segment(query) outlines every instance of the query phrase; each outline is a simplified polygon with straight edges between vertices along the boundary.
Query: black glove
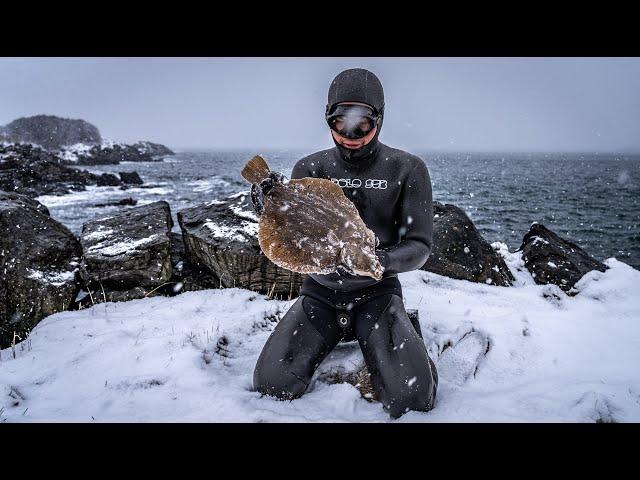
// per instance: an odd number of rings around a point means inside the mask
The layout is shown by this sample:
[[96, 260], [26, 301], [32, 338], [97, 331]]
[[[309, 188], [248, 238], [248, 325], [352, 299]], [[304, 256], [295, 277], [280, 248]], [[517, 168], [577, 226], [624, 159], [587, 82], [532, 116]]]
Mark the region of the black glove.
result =
[[264, 198], [277, 182], [282, 183], [287, 179], [283, 174], [276, 172], [269, 172], [269, 176], [261, 181], [262, 182], [252, 184], [250, 198], [255, 212], [258, 217], [260, 217], [264, 211]]
[[341, 264], [337, 266], [335, 271], [341, 276], [355, 276], [355, 273], [348, 267], [345, 265]]

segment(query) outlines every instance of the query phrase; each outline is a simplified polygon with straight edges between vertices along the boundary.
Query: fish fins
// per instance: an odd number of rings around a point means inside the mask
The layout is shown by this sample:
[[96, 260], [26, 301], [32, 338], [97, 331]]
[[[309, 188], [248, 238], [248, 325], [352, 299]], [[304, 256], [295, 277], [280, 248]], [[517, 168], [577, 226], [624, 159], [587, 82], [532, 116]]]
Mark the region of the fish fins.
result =
[[259, 183], [264, 179], [268, 177], [270, 170], [268, 165], [264, 159], [261, 156], [257, 155], [247, 162], [247, 163], [242, 170], [241, 174], [245, 179], [251, 183]]

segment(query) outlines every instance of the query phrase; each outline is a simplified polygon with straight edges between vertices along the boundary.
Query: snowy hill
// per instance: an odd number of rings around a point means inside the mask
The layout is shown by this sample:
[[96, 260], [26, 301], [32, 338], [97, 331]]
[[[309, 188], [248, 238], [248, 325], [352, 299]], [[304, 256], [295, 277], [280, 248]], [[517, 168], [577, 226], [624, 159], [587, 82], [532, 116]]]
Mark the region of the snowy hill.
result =
[[[340, 344], [320, 367], [306, 395], [292, 402], [282, 402], [251, 392], [252, 369], [274, 323], [293, 302], [272, 300], [250, 291], [233, 288], [188, 292], [175, 297], [157, 297], [118, 303], [99, 304], [84, 310], [58, 313], [43, 320], [27, 340], [16, 347], [14, 360], [11, 348], [0, 352], [0, 422], [59, 421], [108, 421], [375, 422], [392, 422], [379, 403], [367, 401], [353, 385], [326, 383], [327, 371], [355, 371], [363, 360], [357, 343]], [[640, 422], [640, 272], [612, 257], [605, 262], [610, 268], [605, 272], [591, 271], [577, 283], [578, 295], [570, 298], [554, 285], [536, 285], [522, 263], [520, 253], [509, 253], [504, 244], [496, 244], [517, 281], [512, 287], [500, 287], [453, 279], [420, 270], [400, 275], [407, 308], [418, 308], [426, 344], [438, 367], [440, 382], [435, 409], [428, 413], [408, 412], [398, 422], [503, 422]]]

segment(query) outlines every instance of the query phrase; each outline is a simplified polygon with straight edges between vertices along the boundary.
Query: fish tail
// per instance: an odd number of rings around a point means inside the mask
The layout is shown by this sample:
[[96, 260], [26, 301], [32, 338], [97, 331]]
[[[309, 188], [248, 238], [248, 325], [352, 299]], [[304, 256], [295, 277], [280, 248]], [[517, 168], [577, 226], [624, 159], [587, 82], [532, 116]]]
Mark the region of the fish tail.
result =
[[247, 163], [242, 170], [241, 174], [245, 179], [251, 183], [258, 183], [267, 177], [270, 171], [269, 167], [265, 160], [261, 156], [257, 155], [247, 162]]

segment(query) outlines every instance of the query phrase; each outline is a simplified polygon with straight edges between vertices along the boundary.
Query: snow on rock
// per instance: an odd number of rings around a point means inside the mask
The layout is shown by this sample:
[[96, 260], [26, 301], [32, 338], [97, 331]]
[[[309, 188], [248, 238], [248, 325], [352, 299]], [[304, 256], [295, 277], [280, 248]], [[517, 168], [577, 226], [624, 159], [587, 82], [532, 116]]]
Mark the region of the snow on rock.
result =
[[103, 288], [109, 291], [123, 291], [138, 287], [150, 290], [169, 281], [172, 274], [170, 230], [173, 226], [168, 202], [160, 201], [145, 205], [134, 207], [106, 217], [99, 217], [84, 224], [80, 239], [83, 249], [83, 267], [81, 271], [83, 278], [87, 284], [94, 282], [93, 288], [101, 292]]
[[195, 265], [203, 265], [215, 275], [224, 287], [240, 287], [286, 297], [296, 296], [305, 276], [278, 266], [269, 260], [261, 250], [258, 241], [258, 219], [250, 205], [248, 192], [239, 192], [219, 201], [214, 201], [179, 211], [177, 215], [185, 243], [186, 257]]
[[73, 163], [77, 163], [80, 156], [85, 156], [89, 154], [94, 145], [81, 143], [77, 143], [72, 145], [64, 147], [59, 154], [60, 158], [66, 162]]
[[22, 337], [43, 318], [53, 313], [69, 308], [78, 290], [75, 277], [81, 251], [80, 243], [66, 227], [49, 217], [47, 209], [33, 199], [14, 193], [0, 192], [0, 346], [6, 346], [12, 341], [14, 332]]
[[27, 278], [29, 278], [44, 283], [50, 284], [57, 287], [62, 286], [69, 282], [74, 282], [75, 274], [73, 270], [51, 271], [47, 271], [35, 270], [27, 267]]
[[543, 284], [555, 284], [570, 295], [576, 292], [572, 289], [578, 280], [586, 273], [593, 270], [605, 271], [606, 266], [591, 256], [576, 244], [564, 239], [538, 222], [534, 222], [524, 237], [520, 248], [525, 266], [532, 273], [536, 283]]
[[[275, 300], [247, 290], [232, 288], [189, 292], [173, 297], [154, 297], [120, 303], [104, 303], [79, 311], [57, 313], [44, 319], [16, 349], [16, 360], [8, 348], [0, 352], [0, 422], [50, 421], [96, 422], [125, 421], [356, 422], [392, 422], [379, 403], [366, 399], [352, 384], [326, 381], [333, 372], [356, 372], [363, 361], [357, 342], [339, 344], [318, 369], [305, 396], [290, 402], [261, 396], [252, 389], [253, 368], [267, 337], [294, 301]], [[572, 297], [564, 295], [561, 307], [542, 294], [550, 285], [537, 285], [522, 263], [521, 251], [503, 256], [516, 281], [509, 288], [448, 278], [423, 270], [400, 274], [407, 308], [417, 308], [427, 348], [438, 368], [439, 386], [435, 408], [429, 412], [407, 412], [398, 422], [484, 421], [571, 422], [640, 422], [640, 294], [640, 272], [613, 258], [606, 260], [608, 270], [588, 272], [576, 285], [581, 293]], [[493, 244], [500, 253], [504, 244]]]
[[141, 142], [131, 145], [126, 144], [109, 140], [103, 140], [100, 144], [84, 143], [78, 143], [73, 145], [61, 147], [58, 154], [62, 161], [66, 163], [78, 165], [87, 165], [118, 164], [122, 162], [139, 162], [160, 161], [165, 155], [173, 155], [173, 151], [162, 145], [149, 142]]
[[3, 157], [0, 179], [0, 189], [14, 192], [32, 197], [40, 195], [63, 195], [71, 192], [84, 190], [89, 185], [96, 184], [99, 177], [89, 172], [68, 167], [61, 163], [61, 159], [54, 154], [31, 144], [10, 144], [0, 147], [0, 153]]

